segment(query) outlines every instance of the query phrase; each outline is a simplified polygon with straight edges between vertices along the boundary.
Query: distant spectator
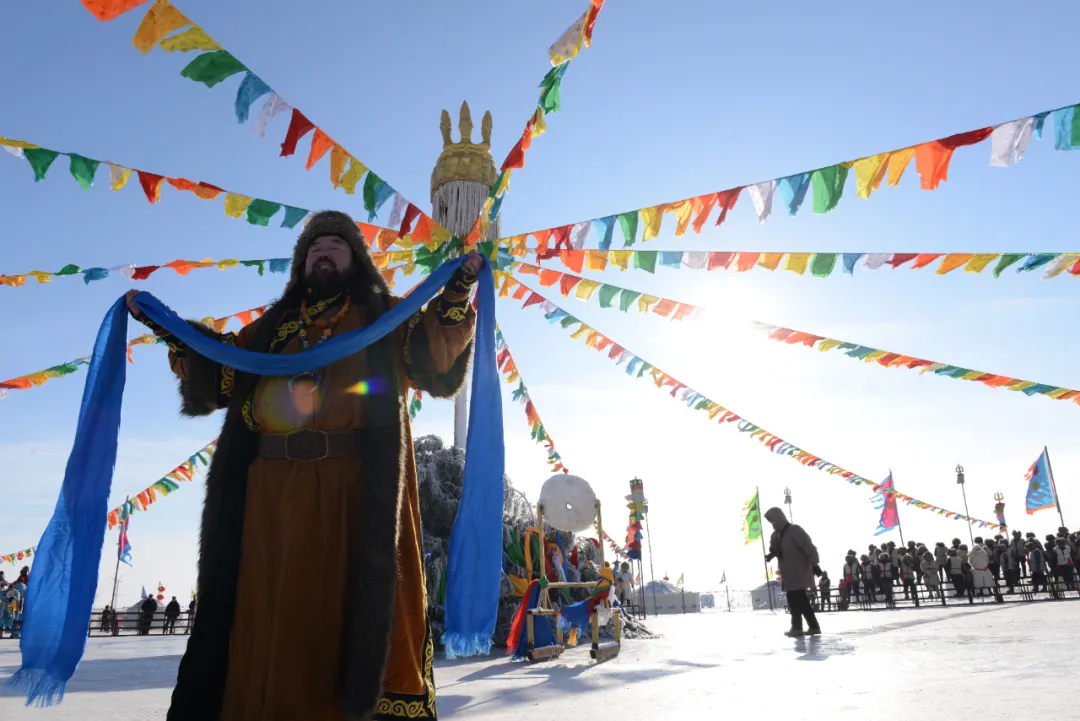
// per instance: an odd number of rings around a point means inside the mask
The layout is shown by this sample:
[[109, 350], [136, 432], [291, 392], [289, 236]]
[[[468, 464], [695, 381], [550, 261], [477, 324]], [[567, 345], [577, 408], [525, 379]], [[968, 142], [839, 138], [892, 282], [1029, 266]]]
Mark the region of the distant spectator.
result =
[[1026, 547], [1028, 554], [1028, 565], [1032, 581], [1032, 593], [1038, 593], [1040, 585], [1043, 591], [1047, 591], [1046, 565], [1044, 552], [1040, 545], [1035, 541], [1030, 540], [1026, 542]]
[[149, 635], [154, 616], [157, 610], [157, 603], [152, 596], [148, 596], [140, 606], [139, 629], [139, 635]]
[[167, 633], [171, 635], [175, 633], [175, 628], [176, 622], [181, 612], [181, 607], [174, 595], [170, 602], [166, 607], [165, 612], [165, 623], [163, 627], [163, 635]]
[[197, 608], [197, 599], [193, 596], [188, 608], [187, 629], [187, 633], [191, 632], [196, 614]]
[[831, 581], [827, 572], [823, 571], [818, 584], [820, 591], [820, 597], [821, 599], [819, 609], [824, 610], [826, 609], [831, 610], [832, 606], [832, 602], [830, 593], [831, 587]]
[[923, 555], [923, 559], [920, 564], [920, 568], [923, 574], [924, 582], [927, 587], [928, 597], [933, 599], [936, 593], [940, 598], [939, 581], [939, 570], [934, 555], [927, 550]]

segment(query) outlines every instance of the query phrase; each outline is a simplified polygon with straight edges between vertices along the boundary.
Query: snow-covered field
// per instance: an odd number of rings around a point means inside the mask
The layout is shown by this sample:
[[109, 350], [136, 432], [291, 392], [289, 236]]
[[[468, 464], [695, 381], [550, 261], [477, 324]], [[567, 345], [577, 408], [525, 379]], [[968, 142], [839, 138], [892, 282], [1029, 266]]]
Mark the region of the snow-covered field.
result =
[[[664, 634], [664, 639], [625, 642], [620, 657], [599, 666], [590, 663], [587, 649], [570, 650], [555, 662], [533, 665], [509, 663], [504, 656], [440, 663], [436, 666], [440, 716], [445, 719], [543, 721], [561, 718], [713, 719], [723, 717], [820, 721], [991, 721], [995, 719], [1080, 719], [1080, 711], [1072, 705], [1077, 649], [1080, 645], [1080, 603], [1038, 603], [827, 614], [822, 617], [824, 637], [794, 640], [783, 637], [788, 618], [768, 613], [711, 613], [649, 620], [652, 628]], [[94, 639], [61, 707], [43, 710], [24, 708], [22, 698], [0, 688], [0, 720], [67, 719], [82, 721], [129, 721], [164, 718], [185, 637]], [[0, 683], [18, 667], [17, 645], [0, 640]]]

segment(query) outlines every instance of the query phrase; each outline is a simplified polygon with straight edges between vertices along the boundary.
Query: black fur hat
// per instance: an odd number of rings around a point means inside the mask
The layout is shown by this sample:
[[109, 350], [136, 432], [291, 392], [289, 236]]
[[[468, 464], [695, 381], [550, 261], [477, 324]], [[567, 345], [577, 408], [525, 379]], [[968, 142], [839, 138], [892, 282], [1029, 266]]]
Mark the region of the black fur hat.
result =
[[301, 285], [308, 250], [317, 238], [330, 235], [338, 236], [347, 242], [353, 251], [354, 261], [366, 286], [369, 280], [375, 295], [390, 295], [390, 286], [375, 265], [363, 236], [356, 222], [345, 212], [327, 210], [312, 214], [308, 219], [295, 245], [289, 282], [286, 288], [286, 293]]

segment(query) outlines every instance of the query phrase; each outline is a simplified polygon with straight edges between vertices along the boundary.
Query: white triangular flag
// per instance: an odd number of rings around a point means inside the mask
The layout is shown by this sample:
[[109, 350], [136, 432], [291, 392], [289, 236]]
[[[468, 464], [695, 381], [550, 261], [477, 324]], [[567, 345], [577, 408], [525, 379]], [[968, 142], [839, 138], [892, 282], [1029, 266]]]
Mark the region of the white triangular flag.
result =
[[253, 131], [257, 137], [264, 137], [269, 123], [275, 116], [292, 108], [282, 98], [275, 93], [271, 93], [264, 103], [260, 112], [253, 126]]
[[583, 248], [591, 228], [592, 221], [588, 220], [574, 225], [572, 232], [574, 239], [572, 245], [575, 250], [579, 250]]
[[763, 223], [768, 218], [771, 213], [772, 200], [774, 192], [776, 188], [776, 180], [771, 180], [749, 186], [747, 189], [753, 202], [759, 221]]
[[1008, 167], [1013, 161], [1014, 155], [1017, 162], [1022, 158], [1032, 134], [1034, 119], [1030, 117], [1005, 123], [994, 128], [991, 138], [991, 154], [990, 165], [996, 167]]
[[892, 258], [893, 254], [891, 253], [871, 253], [866, 255], [864, 263], [865, 268], [873, 270], [880, 268], [885, 262]]
[[1080, 258], [1080, 254], [1074, 253], [1065, 253], [1048, 265], [1047, 269], [1043, 276], [1043, 280], [1055, 277], [1064, 271], [1073, 264]]
[[708, 252], [704, 251], [683, 251], [682, 265], [688, 269], [699, 270], [706, 268], [708, 256]]
[[119, 265], [108, 268], [109, 272], [118, 272], [122, 274], [130, 280], [132, 281], [135, 270], [135, 266], [132, 264], [125, 264], [123, 265]]
[[22, 148], [7, 145], [3, 145], [2, 148], [15, 157], [21, 159], [25, 158]]
[[388, 222], [388, 226], [392, 229], [399, 229], [406, 206], [408, 201], [399, 193], [395, 190], [394, 194], [392, 207]]
[[561, 35], [549, 49], [549, 55], [553, 65], [560, 65], [574, 57], [580, 50], [584, 35], [585, 25], [589, 11], [587, 11]]

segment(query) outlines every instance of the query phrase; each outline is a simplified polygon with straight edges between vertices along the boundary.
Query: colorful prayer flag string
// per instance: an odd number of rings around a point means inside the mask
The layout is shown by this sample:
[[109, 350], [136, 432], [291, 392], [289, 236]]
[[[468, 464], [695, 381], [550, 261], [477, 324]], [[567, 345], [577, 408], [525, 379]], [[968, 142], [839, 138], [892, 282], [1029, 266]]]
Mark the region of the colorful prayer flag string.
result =
[[563, 465], [560, 454], [556, 451], [554, 442], [548, 433], [536, 410], [528, 390], [521, 376], [500, 329], [496, 326], [496, 356], [498, 368], [507, 383], [513, 385], [516, 381], [517, 387], [512, 393], [512, 400], [524, 406], [525, 414], [531, 430], [531, 436], [534, 441], [544, 444], [547, 450], [547, 462], [554, 472], [568, 472], [567, 468]]
[[[183, 276], [187, 276], [192, 270], [217, 267], [221, 272], [229, 268], [242, 267], [255, 268], [261, 277], [268, 269], [271, 274], [284, 274], [289, 272], [292, 258], [268, 258], [248, 260], [234, 259], [192, 261], [188, 260], [175, 260], [159, 265], [144, 265], [124, 264], [107, 267], [82, 268], [71, 263], [58, 271], [50, 272], [36, 270], [14, 275], [0, 275], [0, 286], [17, 287], [25, 285], [29, 279], [35, 279], [40, 284], [51, 282], [52, 278], [81, 276], [85, 284], [106, 279], [114, 272], [119, 273], [132, 281], [145, 281], [158, 270], [170, 269]], [[395, 251], [374, 251], [370, 253], [376, 266], [393, 285], [394, 273], [386, 273], [392, 269], [391, 263], [399, 263], [393, 270], [404, 270], [405, 275], [410, 275], [416, 268], [416, 252], [412, 250]]]
[[[69, 375], [77, 371], [79, 367], [89, 365], [89, 357], [83, 357], [44, 370], [0, 382], [0, 399], [5, 398], [8, 390], [24, 390], [36, 387], [51, 379]], [[205, 318], [201, 321], [220, 333], [225, 330], [230, 320], [235, 319], [245, 326], [262, 315], [267, 307], [263, 306], [216, 319], [212, 317]], [[131, 354], [134, 346], [164, 343], [164, 340], [152, 334], [145, 334], [129, 340], [127, 350], [129, 362], [133, 362]]]
[[[525, 263], [515, 263], [511, 266], [520, 273], [535, 275], [541, 287], [557, 287], [562, 297], [574, 297], [585, 302], [596, 299], [601, 308], [617, 308], [626, 313], [632, 306], [642, 313], [650, 312], [670, 320], [700, 320], [704, 314], [704, 309], [693, 305], [600, 282]], [[514, 289], [513, 298], [519, 300], [524, 298], [529, 305], [528, 289], [507, 273], [502, 273], [499, 296], [507, 298]], [[531, 299], [533, 303], [543, 302], [538, 297]]]
[[887, 368], [919, 369], [920, 374], [931, 372], [936, 375], [955, 379], [979, 382], [987, 386], [1021, 392], [1028, 396], [1042, 395], [1057, 400], [1070, 400], [1080, 405], [1080, 390], [1061, 387], [994, 374], [870, 347], [858, 344], [758, 322], [753, 322], [754, 327], [763, 332], [771, 339], [791, 345], [799, 345], [825, 352], [832, 350], [844, 351], [845, 356], [868, 363], [874, 363]]
[[600, 271], [615, 267], [622, 272], [632, 269], [655, 273], [657, 268], [743, 272], [759, 269], [774, 271], [779, 269], [820, 278], [829, 277], [840, 270], [851, 276], [858, 267], [865, 270], [892, 269], [934, 269], [937, 275], [944, 275], [961, 268], [965, 273], [980, 274], [989, 268], [996, 279], [1007, 269], [1013, 267], [1019, 273], [1044, 268], [1042, 279], [1049, 279], [1067, 272], [1071, 276], [1080, 277], [1080, 252], [962, 253], [933, 253], [805, 252], [685, 251], [601, 250], [549, 249], [542, 254], [524, 245], [523, 239], [508, 248], [501, 249], [504, 264], [514, 259], [536, 254], [539, 262], [556, 258], [569, 269], [579, 273], [584, 269]]
[[[574, 328], [571, 338], [584, 341], [585, 345], [608, 355], [618, 366], [625, 364], [627, 375], [640, 378], [648, 373], [657, 388], [669, 390], [669, 394], [690, 408], [708, 413], [709, 419], [723, 425], [735, 422], [740, 433], [748, 433], [772, 452], [798, 461], [802, 465], [839, 477], [854, 485], [869, 485], [877, 493], [879, 484], [814, 455], [738, 415], [661, 370], [607, 336], [577, 319], [542, 296], [541, 303], [535, 305], [544, 310], [549, 323], [557, 323], [567, 330]], [[934, 511], [943, 516], [962, 520], [985, 527], [998, 528], [998, 525], [939, 507], [896, 492], [897, 497], [918, 508]], [[531, 293], [540, 295], [530, 288]]]
[[0, 562], [7, 563], [14, 565], [18, 562], [31, 558], [37, 550], [37, 546], [32, 546], [32, 547], [8, 554], [0, 556]]
[[[264, 138], [269, 122], [278, 115], [288, 113], [290, 120], [281, 148], [281, 157], [295, 156], [300, 141], [310, 133], [312, 137], [305, 167], [310, 170], [329, 154], [330, 183], [351, 195], [360, 187], [369, 222], [373, 222], [391, 199], [391, 225], [402, 222], [401, 235], [406, 235], [405, 223], [394, 216], [409, 208], [409, 223], [416, 221], [419, 242], [436, 248], [453, 236], [398, 192], [298, 109], [288, 103], [264, 81], [167, 0], [157, 0], [146, 13], [133, 39], [135, 47], [147, 55], [155, 46], [167, 52], [200, 52], [181, 71], [182, 76], [211, 88], [236, 75], [242, 75], [235, 98], [234, 109], [238, 123], [248, 122], [255, 101], [267, 97], [253, 124], [255, 135]], [[110, 20], [123, 11], [94, 12], [99, 19]], [[107, 2], [111, 0], [83, 0], [87, 2]]]
[[583, 249], [591, 229], [595, 229], [598, 249], [611, 250], [615, 228], [619, 227], [625, 248], [641, 242], [657, 237], [667, 214], [675, 217], [674, 236], [681, 237], [689, 228], [699, 234], [714, 208], [719, 209], [715, 225], [721, 226], [743, 192], [749, 195], [757, 217], [762, 223], [771, 215], [776, 194], [789, 215], [796, 215], [810, 191], [813, 213], [825, 213], [834, 210], [842, 197], [849, 175], [854, 175], [857, 197], [866, 198], [888, 177], [887, 185], [896, 186], [913, 159], [922, 189], [935, 190], [946, 178], [955, 149], [991, 140], [990, 166], [1005, 167], [1022, 158], [1031, 139], [1041, 139], [1046, 119], [1051, 118], [1057, 150], [1080, 150], [1080, 104], [1041, 112], [1031, 116], [849, 161], [758, 183], [736, 186], [728, 189], [500, 239], [503, 245], [519, 243], [531, 235], [536, 239], [541, 253], [547, 252], [554, 239], [554, 249]]
[[217, 445], [217, 438], [194, 453], [174, 469], [118, 507], [108, 513], [108, 530], [112, 529], [124, 521], [136, 511], [146, 511], [157, 499], [158, 495], [166, 496], [180, 488], [179, 481], [192, 481], [199, 466], [208, 467]]
[[500, 168], [500, 173], [465, 241], [467, 246], [475, 245], [485, 236], [491, 224], [497, 219], [504, 197], [509, 190], [511, 173], [515, 169], [524, 168], [525, 154], [534, 139], [546, 132], [546, 116], [561, 109], [560, 89], [562, 80], [571, 61], [580, 51], [582, 47], [590, 47], [595, 24], [605, 0], [591, 0], [589, 7], [552, 45], [548, 51], [552, 67], [539, 84], [541, 91], [534, 110], [524, 129], [521, 137], [508, 153]]
[[69, 159], [69, 171], [83, 189], [88, 189], [94, 184], [97, 171], [103, 165], [108, 168], [110, 186], [114, 192], [123, 189], [134, 174], [148, 201], [152, 204], [160, 202], [162, 185], [167, 184], [181, 191], [187, 191], [204, 200], [215, 200], [224, 193], [226, 216], [246, 219], [249, 224], [268, 227], [271, 219], [284, 208], [280, 227], [292, 229], [311, 212], [306, 209], [236, 193], [205, 182], [169, 177], [143, 170], [136, 170], [114, 163], [92, 159], [82, 155], [52, 150], [24, 141], [0, 137], [0, 145], [10, 153], [27, 161], [33, 171], [36, 183], [44, 180], [55, 160], [62, 155]]

